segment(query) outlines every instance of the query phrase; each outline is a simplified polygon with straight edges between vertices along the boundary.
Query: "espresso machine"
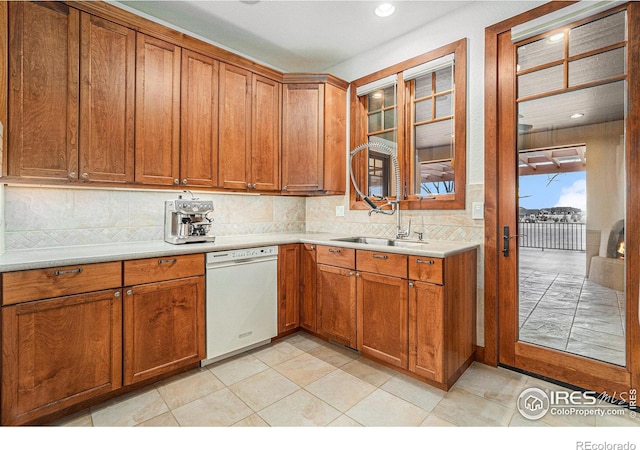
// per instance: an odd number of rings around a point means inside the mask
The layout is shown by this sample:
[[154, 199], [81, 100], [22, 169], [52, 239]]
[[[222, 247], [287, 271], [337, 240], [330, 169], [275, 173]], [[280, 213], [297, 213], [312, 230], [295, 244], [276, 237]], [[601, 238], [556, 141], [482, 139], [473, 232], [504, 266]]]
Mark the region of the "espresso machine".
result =
[[165, 201], [165, 215], [164, 238], [166, 242], [173, 244], [179, 244], [199, 242], [215, 242], [215, 236], [210, 235], [213, 220], [210, 216], [214, 209], [212, 201], [202, 200], [197, 198], [183, 199], [180, 194], [177, 200], [173, 200]]

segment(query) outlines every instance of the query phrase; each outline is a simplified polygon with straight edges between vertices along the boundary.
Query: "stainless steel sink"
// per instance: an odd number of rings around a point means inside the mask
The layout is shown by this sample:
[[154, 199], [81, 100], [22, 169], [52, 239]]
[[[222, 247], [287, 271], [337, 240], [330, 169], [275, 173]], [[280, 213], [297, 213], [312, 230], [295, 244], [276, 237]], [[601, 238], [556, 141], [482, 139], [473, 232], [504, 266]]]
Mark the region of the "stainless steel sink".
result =
[[397, 247], [408, 248], [421, 248], [428, 245], [428, 242], [424, 241], [418, 242], [413, 241], [409, 241], [395, 240], [392, 245]]
[[384, 238], [366, 237], [349, 237], [347, 238], [342, 238], [332, 239], [335, 241], [349, 242], [353, 243], [366, 244], [386, 246], [393, 246], [395, 241], [388, 239]]
[[391, 239], [372, 237], [349, 237], [345, 238], [337, 238], [332, 240], [334, 241], [349, 242], [353, 243], [374, 245], [385, 246], [392, 246], [404, 248], [420, 248], [424, 246], [428, 245], [428, 243], [423, 241], [421, 242], [399, 240], [397, 239]]

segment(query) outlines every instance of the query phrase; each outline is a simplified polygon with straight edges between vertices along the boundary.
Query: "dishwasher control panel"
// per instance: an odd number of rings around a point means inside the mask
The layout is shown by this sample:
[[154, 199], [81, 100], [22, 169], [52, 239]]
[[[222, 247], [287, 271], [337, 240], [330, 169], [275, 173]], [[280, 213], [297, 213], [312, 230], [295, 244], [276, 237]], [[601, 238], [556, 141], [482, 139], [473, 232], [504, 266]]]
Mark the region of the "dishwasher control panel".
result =
[[213, 252], [206, 255], [207, 260], [207, 264], [214, 264], [218, 262], [266, 257], [273, 256], [277, 256], [278, 252], [278, 246], [269, 246], [267, 247], [262, 247]]

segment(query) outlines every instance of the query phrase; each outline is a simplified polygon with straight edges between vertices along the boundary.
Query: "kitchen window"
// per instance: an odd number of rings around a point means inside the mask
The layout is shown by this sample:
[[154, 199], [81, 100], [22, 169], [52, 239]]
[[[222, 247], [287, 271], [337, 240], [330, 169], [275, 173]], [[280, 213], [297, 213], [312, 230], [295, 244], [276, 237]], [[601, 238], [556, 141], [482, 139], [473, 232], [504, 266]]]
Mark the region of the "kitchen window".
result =
[[[381, 197], [400, 198], [403, 209], [465, 209], [466, 149], [466, 38], [354, 81], [351, 88], [351, 149], [367, 142], [380, 142], [397, 152], [402, 181], [401, 192], [395, 192], [390, 184], [392, 168], [388, 156], [372, 152], [355, 155], [353, 164], [354, 176], [363, 192], [374, 199]], [[352, 187], [351, 192], [351, 209], [368, 208]]]

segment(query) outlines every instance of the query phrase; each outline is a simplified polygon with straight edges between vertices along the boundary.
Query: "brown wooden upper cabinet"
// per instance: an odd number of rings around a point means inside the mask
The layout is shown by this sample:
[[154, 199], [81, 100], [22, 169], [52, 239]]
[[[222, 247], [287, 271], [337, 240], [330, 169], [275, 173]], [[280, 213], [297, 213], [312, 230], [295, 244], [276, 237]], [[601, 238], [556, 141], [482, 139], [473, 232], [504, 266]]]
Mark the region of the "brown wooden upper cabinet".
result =
[[219, 141], [219, 180], [222, 187], [233, 189], [266, 190], [272, 191], [280, 189], [280, 170], [281, 84], [270, 79], [235, 66], [220, 63], [220, 101], [219, 112], [220, 116]]
[[314, 193], [318, 192], [337, 193], [345, 193], [346, 161], [346, 93], [347, 83], [327, 75], [313, 76], [298, 74], [290, 74], [284, 76], [283, 101], [282, 187], [284, 193]]
[[9, 2], [9, 147], [7, 175], [21, 177], [78, 181], [133, 182], [133, 138], [135, 55], [135, 31], [84, 13], [59, 3]]
[[112, 10], [108, 4], [95, 7], [92, 3], [38, 2], [7, 2], [7, 8], [0, 8], [0, 19], [8, 21], [8, 77], [0, 80], [8, 94], [7, 116], [0, 120], [8, 122], [6, 155], [1, 174], [17, 181], [52, 183], [116, 183], [146, 186], [192, 186], [301, 195], [345, 193], [346, 169], [346, 90], [349, 84], [328, 74], [281, 74], [188, 37], [160, 32], [157, 24], [146, 26], [147, 20]]
[[154, 184], [179, 184], [180, 89], [181, 48], [177, 46], [143, 34], [137, 34], [136, 93], [136, 125], [135, 158], [136, 162], [135, 181], [139, 183]]
[[218, 92], [219, 62], [213, 59], [191, 51], [182, 49], [181, 130], [180, 163], [180, 181], [181, 185], [218, 186]]

